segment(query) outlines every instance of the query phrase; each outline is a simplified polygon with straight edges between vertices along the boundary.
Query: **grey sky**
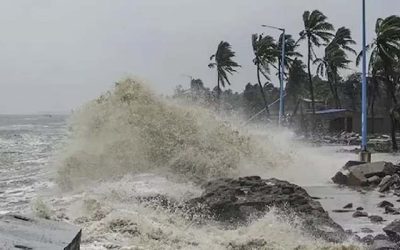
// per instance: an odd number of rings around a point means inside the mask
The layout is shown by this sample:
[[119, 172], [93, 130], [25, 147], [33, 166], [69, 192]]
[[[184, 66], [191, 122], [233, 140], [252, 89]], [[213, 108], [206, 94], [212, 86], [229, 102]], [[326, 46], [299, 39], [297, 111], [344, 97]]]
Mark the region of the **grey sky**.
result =
[[[262, 29], [259, 24], [268, 24], [286, 27], [296, 38], [302, 27], [302, 14], [304, 10], [318, 9], [324, 12], [336, 28], [346, 26], [351, 29], [355, 40], [360, 41], [361, 0], [174, 0], [11, 0], [7, 1], [3, 0], [0, 10], [0, 113], [27, 113], [47, 111], [67, 111], [78, 106], [108, 89], [112, 83], [125, 76], [137, 76], [144, 79], [160, 93], [170, 94], [177, 84], [187, 85], [189, 80], [181, 76], [187, 74], [203, 79], [208, 87], [213, 87], [216, 77], [214, 71], [208, 69], [209, 57], [214, 52], [219, 41], [224, 40], [230, 42], [237, 53], [237, 60], [242, 66], [238, 74], [232, 78], [232, 90], [241, 90], [247, 82], [255, 82], [255, 70], [252, 64], [252, 53], [250, 41], [250, 34], [264, 32], [277, 36], [279, 32]], [[400, 0], [367, 0], [368, 8], [368, 36], [370, 41], [373, 36], [373, 30], [376, 18], [400, 13]], [[355, 49], [360, 50], [360, 44]]]

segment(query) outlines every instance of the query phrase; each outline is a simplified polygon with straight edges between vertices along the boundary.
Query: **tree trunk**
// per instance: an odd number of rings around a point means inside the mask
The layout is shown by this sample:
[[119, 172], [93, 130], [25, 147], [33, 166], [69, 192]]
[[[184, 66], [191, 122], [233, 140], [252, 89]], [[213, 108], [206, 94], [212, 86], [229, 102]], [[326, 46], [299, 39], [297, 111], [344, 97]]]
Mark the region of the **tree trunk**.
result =
[[334, 95], [336, 107], [337, 109], [341, 108], [341, 104], [340, 99], [338, 94], [337, 79], [337, 74], [335, 73], [333, 73], [333, 85]]
[[328, 82], [332, 96], [335, 102], [335, 104], [337, 104], [336, 100], [334, 87], [333, 84], [333, 80], [330, 73], [327, 73], [328, 78]]
[[393, 112], [395, 112], [396, 111], [392, 110], [390, 115], [391, 121], [391, 131], [392, 147], [393, 151], [397, 151], [398, 149], [398, 147], [396, 139], [396, 129], [397, 125], [396, 127], [397, 122], [394, 116]]
[[374, 110], [375, 100], [375, 95], [373, 94], [371, 102], [371, 119], [372, 117], [371, 130], [372, 134], [376, 133], [375, 132], [374, 126], [375, 122], [375, 114]]
[[264, 103], [267, 116], [268, 119], [270, 115], [268, 104], [265, 93], [263, 87], [261, 83], [260, 74], [260, 67], [258, 63], [257, 64], [257, 76], [258, 82], [260, 89], [260, 91], [262, 95]]
[[311, 68], [311, 42], [309, 37], [308, 40], [308, 69], [309, 85], [310, 93], [312, 108], [312, 115], [313, 131], [314, 131], [316, 127], [315, 112], [315, 105], [314, 92], [314, 88], [312, 79]]
[[217, 99], [220, 100], [221, 89], [220, 88], [220, 76], [218, 71], [217, 75], [218, 79], [217, 80]]

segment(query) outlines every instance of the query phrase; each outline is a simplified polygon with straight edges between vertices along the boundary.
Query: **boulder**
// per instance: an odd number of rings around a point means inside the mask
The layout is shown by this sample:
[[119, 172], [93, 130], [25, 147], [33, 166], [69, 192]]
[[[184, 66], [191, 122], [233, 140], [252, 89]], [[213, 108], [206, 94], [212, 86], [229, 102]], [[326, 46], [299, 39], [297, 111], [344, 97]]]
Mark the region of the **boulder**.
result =
[[389, 162], [385, 162], [381, 161], [382, 162], [377, 162], [360, 164], [354, 165], [352, 162], [351, 164], [347, 163], [332, 179], [334, 183], [341, 184], [351, 186], [365, 186], [371, 183], [377, 183], [379, 178], [385, 177], [387, 175], [392, 175], [396, 172], [397, 168], [393, 164]]
[[349, 209], [353, 207], [353, 205], [354, 204], [350, 203], [346, 205], [342, 208], [345, 209]]
[[388, 236], [384, 234], [379, 234], [374, 237], [374, 241], [379, 240], [389, 240]]
[[357, 211], [361, 211], [365, 209], [362, 207], [357, 207], [356, 209]]
[[359, 211], [357, 209], [357, 211], [353, 213], [352, 217], [356, 218], [361, 217], [368, 217], [368, 213], [367, 212]]
[[400, 241], [400, 220], [396, 220], [390, 223], [390, 224], [383, 228], [383, 230], [388, 236], [391, 240], [396, 242]]
[[382, 202], [378, 203], [378, 207], [382, 208], [389, 207], [394, 207], [394, 206], [391, 202], [384, 200], [385, 201], [380, 201]]
[[370, 249], [373, 250], [395, 250], [400, 248], [394, 243], [390, 241], [386, 240], [374, 240], [372, 245]]
[[367, 218], [369, 218], [371, 222], [376, 223], [382, 222], [383, 220], [384, 219], [380, 216], [376, 215], [372, 215]]
[[209, 182], [203, 186], [204, 190], [202, 196], [188, 201], [189, 206], [201, 207], [211, 214], [215, 220], [220, 221], [230, 226], [238, 226], [258, 217], [262, 216], [273, 207], [278, 208], [277, 212], [286, 215], [289, 213], [293, 213], [300, 217], [305, 231], [317, 237], [333, 242], [341, 242], [348, 237], [342, 227], [333, 221], [318, 201], [313, 200], [303, 188], [285, 181], [274, 179], [262, 179], [257, 176], [252, 176], [235, 179], [219, 179]]
[[368, 228], [361, 228], [361, 232], [364, 233], [373, 233], [374, 231], [372, 229]]
[[391, 177], [384, 181], [386, 182], [382, 183], [383, 181], [379, 184], [379, 192], [383, 192], [387, 191], [395, 185], [398, 187], [400, 184], [400, 176], [397, 174], [393, 174]]
[[400, 214], [400, 211], [399, 210], [394, 208], [395, 207], [387, 206], [385, 208], [385, 213], [388, 214], [396, 215]]
[[370, 245], [372, 244], [374, 240], [374, 236], [373, 236], [369, 234], [369, 235], [366, 236], [361, 239], [361, 241], [363, 244]]
[[374, 176], [367, 178], [367, 183], [370, 184], [379, 184], [381, 180], [382, 179], [378, 176], [374, 175]]

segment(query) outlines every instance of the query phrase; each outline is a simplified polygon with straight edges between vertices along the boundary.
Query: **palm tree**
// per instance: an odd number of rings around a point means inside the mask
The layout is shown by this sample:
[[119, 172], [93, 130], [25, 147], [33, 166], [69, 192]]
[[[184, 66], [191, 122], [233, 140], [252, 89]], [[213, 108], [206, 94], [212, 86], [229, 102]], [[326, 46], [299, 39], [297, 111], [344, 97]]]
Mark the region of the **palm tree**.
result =
[[231, 86], [231, 84], [226, 73], [232, 74], [237, 71], [234, 69], [241, 66], [233, 60], [233, 56], [234, 58], [236, 52], [232, 51], [231, 45], [227, 42], [221, 41], [218, 46], [216, 53], [211, 56], [209, 60], [214, 61], [207, 66], [210, 68], [217, 68], [217, 95], [219, 99], [221, 90], [220, 85], [225, 88], [225, 83]]
[[[295, 41], [290, 34], [285, 34], [285, 56], [284, 61], [285, 65], [284, 66], [286, 70], [287, 69], [286, 73], [292, 65], [294, 61], [295, 60], [304, 56], [300, 53], [295, 50], [298, 48], [299, 44], [295, 42]], [[282, 57], [281, 58], [282, 44], [282, 33], [279, 38], [279, 40], [277, 44], [276, 57], [278, 58], [277, 62], [278, 64], [276, 68], [278, 69], [278, 76], [280, 76], [281, 67], [281, 63]]]
[[344, 27], [340, 27], [337, 31], [334, 37], [330, 43], [326, 46], [325, 50], [325, 54], [323, 58], [318, 58], [313, 62], [318, 64], [317, 70], [317, 74], [327, 77], [332, 95], [335, 101], [336, 109], [341, 107], [340, 99], [338, 93], [338, 80], [339, 76], [338, 71], [342, 69], [348, 69], [347, 65], [351, 62], [347, 58], [346, 51], [356, 54], [355, 50], [349, 46], [355, 44], [355, 41], [352, 39], [350, 30]]
[[[373, 42], [367, 45], [366, 50], [370, 51], [369, 70], [373, 78], [379, 78], [380, 75], [383, 79], [385, 84], [387, 96], [390, 97], [390, 101], [396, 106], [398, 105], [396, 94], [396, 86], [397, 82], [396, 77], [396, 71], [395, 66], [399, 64], [400, 56], [400, 17], [393, 15], [384, 19], [380, 18], [376, 21], [375, 29], [376, 37]], [[392, 123], [392, 146], [393, 150], [398, 150], [398, 148], [395, 136], [396, 120], [393, 116], [393, 112], [390, 112], [390, 115]], [[361, 52], [357, 58], [357, 64], [359, 64], [362, 54]]]
[[314, 63], [318, 64], [317, 69], [317, 74], [322, 76], [326, 76], [329, 84], [330, 90], [335, 101], [336, 108], [339, 108], [341, 106], [337, 88], [338, 76], [338, 69], [346, 69], [349, 62], [345, 53], [344, 50], [340, 49], [340, 48], [336, 46], [334, 47], [326, 47], [325, 54], [323, 58], [317, 58]]
[[260, 74], [262, 74], [267, 81], [271, 79], [267, 76], [270, 72], [269, 66], [273, 64], [276, 60], [275, 53], [276, 49], [274, 40], [271, 36], [267, 36], [263, 37], [262, 35], [254, 34], [252, 36], [252, 46], [255, 57], [253, 61], [257, 68], [257, 77], [259, 86], [264, 103], [266, 112], [267, 112], [267, 117], [269, 117], [269, 111], [267, 99], [265, 94], [263, 85], [261, 82], [261, 78]]
[[333, 25], [327, 22], [327, 17], [323, 13], [318, 10], [315, 10], [310, 13], [309, 11], [305, 11], [303, 15], [304, 29], [300, 33], [300, 37], [299, 41], [305, 39], [307, 40], [308, 56], [308, 64], [307, 62], [309, 83], [310, 94], [312, 105], [312, 112], [315, 117], [315, 109], [314, 88], [312, 79], [311, 68], [311, 63], [313, 58], [316, 57], [314, 51], [313, 46], [320, 47], [322, 44], [322, 42], [329, 43], [331, 38], [333, 37], [332, 31], [334, 30]]

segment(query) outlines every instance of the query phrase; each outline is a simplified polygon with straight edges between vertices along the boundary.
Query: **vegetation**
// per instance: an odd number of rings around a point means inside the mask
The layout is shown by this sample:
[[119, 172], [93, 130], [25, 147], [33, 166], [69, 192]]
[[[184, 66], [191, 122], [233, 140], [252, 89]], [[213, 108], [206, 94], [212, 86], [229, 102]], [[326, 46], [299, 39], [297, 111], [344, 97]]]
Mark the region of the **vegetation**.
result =
[[220, 85], [225, 88], [225, 83], [230, 84], [227, 73], [232, 74], [237, 71], [234, 69], [241, 66], [234, 61], [233, 60], [234, 55], [235, 57], [235, 52], [231, 49], [231, 45], [227, 42], [221, 41], [217, 49], [216, 53], [211, 56], [210, 60], [215, 62], [208, 64], [209, 68], [217, 68], [217, 93], [219, 98], [221, 91]]
[[[285, 34], [285, 90], [286, 94], [285, 105], [291, 118], [301, 115], [301, 120], [313, 124], [311, 131], [315, 131], [316, 121], [316, 111], [329, 108], [344, 109], [360, 113], [361, 79], [361, 73], [355, 71], [349, 75], [343, 74], [359, 64], [362, 54], [361, 52], [353, 63], [352, 59], [356, 52], [354, 48], [355, 42], [352, 37], [350, 29], [342, 27], [336, 30], [323, 13], [317, 10], [303, 12], [303, 27], [297, 38], [289, 34]], [[243, 111], [249, 118], [259, 114], [261, 110], [266, 109], [267, 117], [258, 116], [257, 119], [264, 119], [276, 114], [278, 109], [277, 105], [272, 105], [279, 97], [279, 89], [270, 83], [273, 74], [280, 75], [281, 66], [282, 35], [275, 40], [272, 36], [261, 34], [252, 34], [251, 40], [257, 77], [257, 83], [246, 83], [244, 89], [241, 93], [234, 93], [224, 87], [231, 84], [227, 75], [232, 75], [240, 65], [234, 61], [235, 53], [230, 44], [223, 41], [219, 44], [216, 53], [211, 56], [209, 67], [217, 69], [217, 81], [216, 88], [212, 90], [205, 88], [203, 83], [200, 79], [192, 80], [190, 95], [192, 99], [201, 100], [208, 104], [215, 102], [214, 95], [219, 99], [218, 103], [223, 105], [225, 110], [236, 110]], [[368, 108], [371, 119], [369, 130], [375, 132], [377, 123], [382, 131], [381, 122], [376, 122], [376, 116], [383, 121], [390, 121], [391, 128], [387, 128], [387, 133], [391, 133], [393, 149], [397, 151], [396, 132], [400, 123], [400, 105], [399, 100], [400, 78], [400, 16], [393, 15], [385, 18], [380, 18], [376, 21], [375, 32], [375, 38], [367, 45], [368, 65], [367, 87], [368, 91]], [[176, 91], [176, 95], [188, 95], [182, 88]], [[301, 45], [306, 52], [305, 61], [299, 50]]]

